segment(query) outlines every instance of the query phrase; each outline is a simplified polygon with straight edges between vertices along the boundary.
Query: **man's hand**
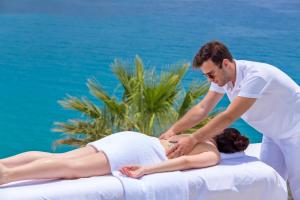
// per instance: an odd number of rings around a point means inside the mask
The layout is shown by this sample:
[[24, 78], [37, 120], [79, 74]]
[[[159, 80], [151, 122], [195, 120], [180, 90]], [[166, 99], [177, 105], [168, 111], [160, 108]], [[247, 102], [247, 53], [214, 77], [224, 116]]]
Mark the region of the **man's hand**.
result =
[[167, 139], [177, 134], [171, 129], [168, 130], [162, 134], [160, 135], [159, 139]]
[[194, 135], [191, 135], [187, 137], [183, 137], [179, 139], [178, 139], [177, 143], [171, 148], [168, 150], [167, 155], [169, 159], [175, 158], [180, 156], [185, 155], [191, 152], [194, 147], [197, 143], [197, 141], [195, 137], [192, 136]]

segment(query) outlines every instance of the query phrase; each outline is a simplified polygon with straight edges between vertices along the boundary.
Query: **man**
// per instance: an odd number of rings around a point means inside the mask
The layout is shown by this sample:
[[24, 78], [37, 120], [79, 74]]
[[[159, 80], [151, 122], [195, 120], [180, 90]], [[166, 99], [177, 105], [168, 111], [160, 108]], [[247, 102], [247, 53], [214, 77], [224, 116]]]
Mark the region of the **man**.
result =
[[190, 152], [194, 145], [199, 142], [208, 138], [215, 136], [240, 117], [250, 125], [263, 134], [263, 139], [261, 151], [261, 160], [271, 166], [285, 179], [289, 179], [290, 184], [293, 195], [296, 200], [300, 200], [300, 159], [298, 158], [300, 154], [300, 88], [292, 79], [279, 69], [267, 64], [255, 62], [238, 60], [234, 60], [231, 54], [225, 45], [217, 41], [213, 41], [204, 45], [195, 56], [193, 63], [193, 68], [199, 68], [207, 77], [211, 83], [210, 89], [202, 101], [191, 109], [177, 122], [159, 137], [166, 139], [176, 134], [178, 134], [194, 126], [206, 117], [213, 109], [226, 93], [231, 102], [227, 109], [219, 114], [203, 127], [199, 129], [190, 136], [179, 139], [177, 143], [168, 151], [168, 157], [173, 158]]

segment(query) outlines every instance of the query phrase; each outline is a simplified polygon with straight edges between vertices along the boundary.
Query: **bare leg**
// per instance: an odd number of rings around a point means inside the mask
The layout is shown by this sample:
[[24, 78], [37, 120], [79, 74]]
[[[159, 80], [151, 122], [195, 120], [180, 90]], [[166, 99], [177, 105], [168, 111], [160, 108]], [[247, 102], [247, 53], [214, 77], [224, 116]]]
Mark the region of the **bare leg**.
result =
[[103, 152], [99, 152], [90, 155], [78, 158], [73, 159], [69, 159], [45, 158], [39, 159], [24, 165], [12, 168], [8, 168], [0, 164], [0, 184], [3, 184], [11, 182], [16, 181], [31, 179], [70, 179], [95, 176], [110, 174], [110, 167], [107, 158]]
[[64, 159], [77, 158], [91, 154], [96, 152], [96, 150], [91, 146], [88, 146], [77, 149], [64, 153], [52, 153], [36, 151], [32, 151], [26, 152], [13, 156], [4, 159], [0, 159], [0, 164], [2, 164], [6, 167], [15, 167], [29, 163], [38, 159], [44, 158], [48, 158], [52, 157]]

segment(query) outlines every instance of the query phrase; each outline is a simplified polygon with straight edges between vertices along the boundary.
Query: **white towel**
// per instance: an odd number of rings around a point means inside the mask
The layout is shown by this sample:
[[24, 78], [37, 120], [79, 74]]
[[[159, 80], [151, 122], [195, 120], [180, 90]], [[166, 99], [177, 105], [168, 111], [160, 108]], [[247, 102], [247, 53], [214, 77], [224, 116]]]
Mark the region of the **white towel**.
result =
[[161, 173], [152, 174], [144, 176], [139, 179], [135, 179], [127, 177], [123, 175], [119, 172], [116, 171], [112, 174], [120, 180], [123, 186], [125, 194], [125, 199], [128, 200], [142, 200], [140, 199], [147, 200], [187, 200], [189, 196], [188, 183], [185, 176], [184, 176], [183, 172], [178, 171]]
[[118, 170], [122, 167], [128, 165], [154, 165], [167, 160], [164, 149], [157, 138], [148, 136], [140, 133], [127, 131], [114, 134], [97, 141], [88, 144], [93, 146], [100, 151], [103, 151], [106, 155], [110, 163], [112, 174], [120, 180], [123, 186], [126, 200], [180, 200], [188, 199], [188, 185], [184, 175], [178, 171], [174, 172], [153, 174], [145, 176], [139, 179], [135, 179], [124, 176]]
[[109, 161], [111, 167], [111, 171], [118, 171], [123, 167], [127, 165], [150, 165], [159, 163], [167, 159], [164, 148], [162, 146], [158, 138], [148, 136], [144, 134], [136, 132], [128, 131], [123, 132], [119, 132], [106, 137], [88, 144], [91, 145], [99, 151], [103, 151], [106, 155]]

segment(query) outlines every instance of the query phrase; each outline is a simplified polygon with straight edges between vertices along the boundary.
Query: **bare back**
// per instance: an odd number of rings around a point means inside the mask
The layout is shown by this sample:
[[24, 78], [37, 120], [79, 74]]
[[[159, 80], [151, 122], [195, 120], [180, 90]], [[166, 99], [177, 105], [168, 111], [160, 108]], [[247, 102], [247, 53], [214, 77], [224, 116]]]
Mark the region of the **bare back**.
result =
[[[208, 151], [217, 153], [218, 155], [219, 153], [219, 152], [217, 148], [214, 140], [212, 139], [199, 143], [195, 145], [195, 146], [189, 154], [186, 155], [192, 155], [199, 154], [204, 152], [208, 152]], [[176, 141], [181, 138], [183, 137], [187, 137], [190, 135], [184, 134], [180, 135], [177, 135], [173, 136], [170, 138], [166, 140], [164, 139], [160, 139], [160, 142], [164, 148], [166, 152], [174, 145], [174, 141]]]

